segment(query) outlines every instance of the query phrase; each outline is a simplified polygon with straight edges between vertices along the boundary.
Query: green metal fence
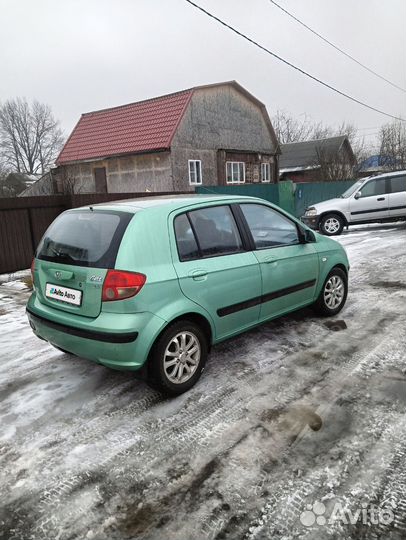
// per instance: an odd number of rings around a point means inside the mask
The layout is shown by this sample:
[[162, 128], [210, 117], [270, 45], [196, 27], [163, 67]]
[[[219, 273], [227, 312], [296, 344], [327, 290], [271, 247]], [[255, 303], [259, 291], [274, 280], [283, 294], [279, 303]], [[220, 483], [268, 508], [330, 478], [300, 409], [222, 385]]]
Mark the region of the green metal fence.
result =
[[196, 192], [203, 194], [214, 194], [237, 195], [257, 197], [267, 200], [275, 204], [279, 204], [279, 189], [278, 184], [240, 184], [238, 185], [212, 186], [207, 187], [202, 186], [196, 187]]
[[303, 215], [306, 208], [312, 204], [337, 197], [339, 196], [356, 181], [352, 180], [334, 182], [302, 183], [295, 183], [288, 180], [274, 184], [247, 184], [204, 187], [206, 186], [200, 186], [195, 189], [197, 193], [205, 194], [210, 193], [215, 194], [238, 195], [257, 197], [267, 200], [279, 206], [290, 213], [298, 217]]
[[338, 197], [352, 185], [356, 180], [348, 180], [347, 181], [308, 183], [298, 183], [295, 190], [294, 199], [295, 215], [299, 217], [303, 215], [307, 207], [313, 204], [323, 201]]

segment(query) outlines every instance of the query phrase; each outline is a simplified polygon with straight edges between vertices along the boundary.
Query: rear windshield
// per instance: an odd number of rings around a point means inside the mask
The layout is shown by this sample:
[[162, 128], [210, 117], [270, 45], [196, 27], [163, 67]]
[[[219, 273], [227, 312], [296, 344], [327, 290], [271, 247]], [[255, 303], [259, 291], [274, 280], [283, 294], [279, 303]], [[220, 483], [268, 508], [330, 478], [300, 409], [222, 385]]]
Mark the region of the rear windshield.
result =
[[134, 214], [123, 212], [90, 210], [69, 211], [62, 214], [53, 222], [46, 232], [37, 249], [36, 257], [42, 260], [65, 264], [101, 268], [114, 268], [117, 254], [120, 243], [126, 228]]

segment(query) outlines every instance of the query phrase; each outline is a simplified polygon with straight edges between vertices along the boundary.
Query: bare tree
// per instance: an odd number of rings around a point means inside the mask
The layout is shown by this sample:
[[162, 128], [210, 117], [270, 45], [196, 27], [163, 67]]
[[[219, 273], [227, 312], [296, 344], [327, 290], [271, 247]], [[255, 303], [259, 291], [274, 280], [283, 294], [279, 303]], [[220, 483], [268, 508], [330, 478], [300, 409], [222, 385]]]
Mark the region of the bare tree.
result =
[[53, 162], [63, 143], [63, 135], [58, 123], [55, 119], [49, 106], [35, 101], [30, 105], [26, 99], [16, 98], [5, 102], [0, 108], [0, 158], [7, 167], [16, 172], [28, 174], [43, 174]]
[[57, 175], [53, 174], [51, 169], [40, 178], [24, 192], [24, 196], [29, 196], [60, 195], [71, 195], [83, 193], [83, 185], [78, 182], [74, 177], [64, 174], [59, 174]]
[[316, 140], [341, 135], [346, 135], [349, 140], [354, 153], [358, 161], [366, 157], [367, 151], [364, 138], [359, 137], [357, 128], [353, 124], [345, 122], [336, 127], [326, 125], [321, 122], [315, 122], [305, 114], [302, 119], [298, 119], [292, 116], [289, 112], [278, 110], [272, 120], [274, 129], [280, 143], [283, 144], [293, 142], [299, 142], [311, 140]]
[[[332, 181], [348, 179], [354, 176], [354, 168], [357, 162], [360, 162], [367, 157], [368, 151], [364, 137], [360, 137], [356, 126], [347, 122], [343, 122], [337, 126], [328, 126], [321, 122], [314, 122], [306, 115], [300, 120], [294, 117], [289, 113], [285, 111], [278, 111], [273, 119], [273, 124], [275, 131], [280, 143], [284, 144], [292, 142], [315, 141], [321, 140], [317, 147], [315, 160], [311, 164], [318, 167], [320, 177], [326, 181]], [[324, 145], [322, 140], [328, 138], [337, 136], [346, 136], [348, 140], [344, 142], [338, 151], [332, 151], [330, 145]], [[351, 148], [347, 148], [349, 143]]]
[[380, 141], [380, 153], [383, 164], [386, 164], [387, 168], [391, 170], [399, 170], [406, 169], [406, 123], [399, 121], [394, 121], [385, 125], [381, 128], [379, 137]]
[[353, 177], [353, 168], [355, 163], [350, 160], [348, 154], [342, 149], [332, 151], [321, 144], [316, 150], [317, 156], [315, 164], [319, 165], [319, 171], [320, 177], [325, 181], [337, 181], [349, 179]]
[[6, 175], [0, 176], [0, 197], [15, 197], [21, 193], [26, 189], [26, 182], [27, 178], [24, 174], [20, 173], [15, 173], [11, 172]]
[[277, 137], [280, 143], [283, 144], [323, 138], [331, 135], [333, 131], [331, 127], [325, 125], [321, 122], [314, 122], [305, 114], [302, 119], [298, 119], [292, 116], [289, 112], [282, 110], [278, 110], [272, 119], [272, 123]]
[[353, 124], [347, 122], [343, 122], [333, 131], [333, 135], [345, 135], [348, 139], [351, 145], [353, 152], [358, 163], [367, 158], [369, 153], [370, 153], [368, 147], [365, 142], [365, 138], [359, 135], [357, 127]]
[[73, 177], [69, 175], [60, 180], [59, 189], [61, 190], [58, 192], [68, 195], [72, 195], [81, 193], [83, 190], [83, 186]]

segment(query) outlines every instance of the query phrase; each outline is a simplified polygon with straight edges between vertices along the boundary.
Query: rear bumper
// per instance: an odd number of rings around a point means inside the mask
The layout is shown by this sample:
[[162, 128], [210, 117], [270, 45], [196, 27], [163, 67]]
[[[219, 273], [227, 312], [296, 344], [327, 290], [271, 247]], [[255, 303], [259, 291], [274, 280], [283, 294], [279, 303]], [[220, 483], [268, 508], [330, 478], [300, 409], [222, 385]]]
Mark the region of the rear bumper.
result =
[[78, 328], [68, 325], [54, 322], [35, 314], [27, 307], [27, 314], [30, 324], [34, 331], [39, 324], [61, 332], [82, 338], [109, 343], [129, 343], [135, 341], [138, 335], [138, 332], [117, 333], [94, 331], [96, 330], [87, 330]]
[[134, 371], [140, 369], [146, 361], [151, 347], [156, 337], [165, 324], [164, 320], [149, 312], [135, 313], [109, 313], [101, 312], [97, 318], [90, 318], [75, 316], [42, 304], [33, 292], [27, 306], [27, 315], [34, 334], [59, 348], [78, 356], [98, 363], [114, 369]]
[[303, 223], [309, 227], [314, 230], [318, 230], [319, 229], [319, 225], [320, 217], [316, 215], [317, 216], [313, 216], [307, 217], [309, 216], [303, 216], [300, 218]]

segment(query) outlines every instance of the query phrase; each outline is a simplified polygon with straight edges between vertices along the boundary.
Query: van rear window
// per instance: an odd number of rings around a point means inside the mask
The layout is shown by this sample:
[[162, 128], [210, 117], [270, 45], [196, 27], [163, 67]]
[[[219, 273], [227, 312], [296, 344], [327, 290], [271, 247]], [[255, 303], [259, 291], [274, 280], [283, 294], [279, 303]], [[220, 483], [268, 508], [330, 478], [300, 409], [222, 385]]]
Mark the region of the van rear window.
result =
[[93, 210], [85, 210], [64, 212], [49, 227], [37, 248], [36, 257], [42, 260], [65, 264], [98, 268], [114, 268], [117, 254], [120, 243], [127, 226], [134, 214], [125, 212]]

